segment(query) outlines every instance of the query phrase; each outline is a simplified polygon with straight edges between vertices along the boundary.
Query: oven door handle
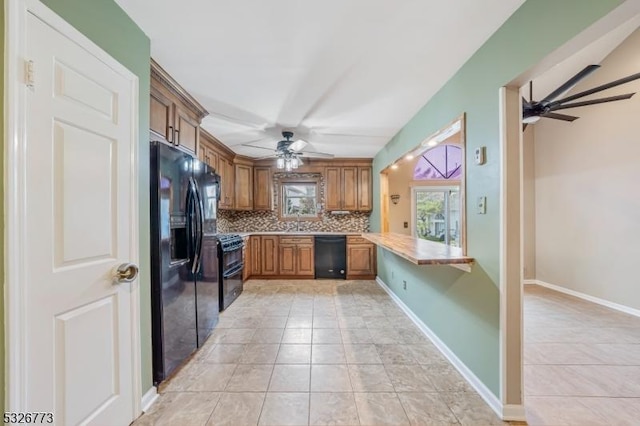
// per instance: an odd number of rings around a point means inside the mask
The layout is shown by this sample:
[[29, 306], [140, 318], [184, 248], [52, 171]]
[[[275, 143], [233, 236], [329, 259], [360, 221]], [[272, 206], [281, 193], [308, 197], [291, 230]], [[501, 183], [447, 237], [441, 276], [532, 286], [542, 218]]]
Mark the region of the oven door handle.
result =
[[244, 266], [244, 263], [240, 263], [235, 267], [223, 273], [223, 278], [226, 279], [231, 277], [235, 275], [239, 272], [241, 272]]

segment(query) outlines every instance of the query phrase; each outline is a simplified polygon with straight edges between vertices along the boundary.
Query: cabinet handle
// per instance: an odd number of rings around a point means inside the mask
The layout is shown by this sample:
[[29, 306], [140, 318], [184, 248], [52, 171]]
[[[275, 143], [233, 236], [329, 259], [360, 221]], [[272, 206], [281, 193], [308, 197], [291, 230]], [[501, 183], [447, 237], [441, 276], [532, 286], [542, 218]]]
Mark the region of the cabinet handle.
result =
[[180, 145], [180, 131], [177, 129], [175, 129], [175, 143], [176, 145]]
[[174, 142], [174, 130], [173, 126], [170, 125], [169, 127], [169, 131], [167, 136], [169, 144]]

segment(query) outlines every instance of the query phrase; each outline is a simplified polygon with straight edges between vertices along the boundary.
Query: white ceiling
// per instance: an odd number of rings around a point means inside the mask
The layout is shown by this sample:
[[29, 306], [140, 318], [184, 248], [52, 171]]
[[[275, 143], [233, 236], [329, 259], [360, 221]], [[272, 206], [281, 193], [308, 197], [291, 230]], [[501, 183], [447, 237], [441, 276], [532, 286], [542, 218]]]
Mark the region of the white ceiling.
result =
[[201, 125], [236, 152], [254, 157], [268, 155], [270, 151], [241, 145], [246, 143], [273, 149], [283, 129], [294, 130], [294, 138], [311, 142], [304, 150], [326, 152], [342, 157], [373, 157], [444, 84], [510, 15], [522, 4], [524, 0], [329, 0], [317, 1], [273, 0], [163, 0], [116, 0], [150, 38], [152, 57], [211, 112]]
[[[614, 29], [542, 73], [533, 77], [533, 99], [538, 100], [542, 99], [587, 66], [591, 64], [598, 64], [617, 47], [632, 33], [640, 27], [640, 15], [636, 15]], [[628, 92], [627, 90], [612, 89], [595, 94], [578, 101], [604, 97]], [[578, 84], [574, 90], [569, 91], [566, 95], [585, 90], [598, 85], [588, 83], [591, 78], [587, 77]], [[521, 95], [529, 100], [529, 88], [528, 83], [521, 87]], [[573, 115], [571, 109], [558, 112]], [[627, 76], [620, 75], [619, 79]]]

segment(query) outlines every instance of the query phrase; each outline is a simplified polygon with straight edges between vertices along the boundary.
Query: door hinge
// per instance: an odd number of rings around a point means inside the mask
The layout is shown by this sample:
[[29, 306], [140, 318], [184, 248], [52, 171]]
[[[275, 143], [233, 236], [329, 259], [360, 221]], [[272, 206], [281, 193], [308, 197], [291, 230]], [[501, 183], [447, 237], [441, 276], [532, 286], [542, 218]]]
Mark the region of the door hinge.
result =
[[34, 61], [32, 60], [29, 60], [25, 61], [25, 83], [28, 88], [33, 89], [34, 89], [35, 83], [35, 68]]

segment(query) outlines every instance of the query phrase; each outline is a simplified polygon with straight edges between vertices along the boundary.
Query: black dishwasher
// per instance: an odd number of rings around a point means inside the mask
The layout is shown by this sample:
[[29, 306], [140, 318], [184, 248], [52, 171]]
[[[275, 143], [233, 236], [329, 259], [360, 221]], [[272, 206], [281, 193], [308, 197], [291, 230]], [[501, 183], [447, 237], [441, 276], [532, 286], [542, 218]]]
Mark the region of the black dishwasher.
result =
[[315, 278], [346, 279], [346, 237], [343, 235], [324, 235], [320, 236], [315, 236], [314, 258], [315, 266]]

